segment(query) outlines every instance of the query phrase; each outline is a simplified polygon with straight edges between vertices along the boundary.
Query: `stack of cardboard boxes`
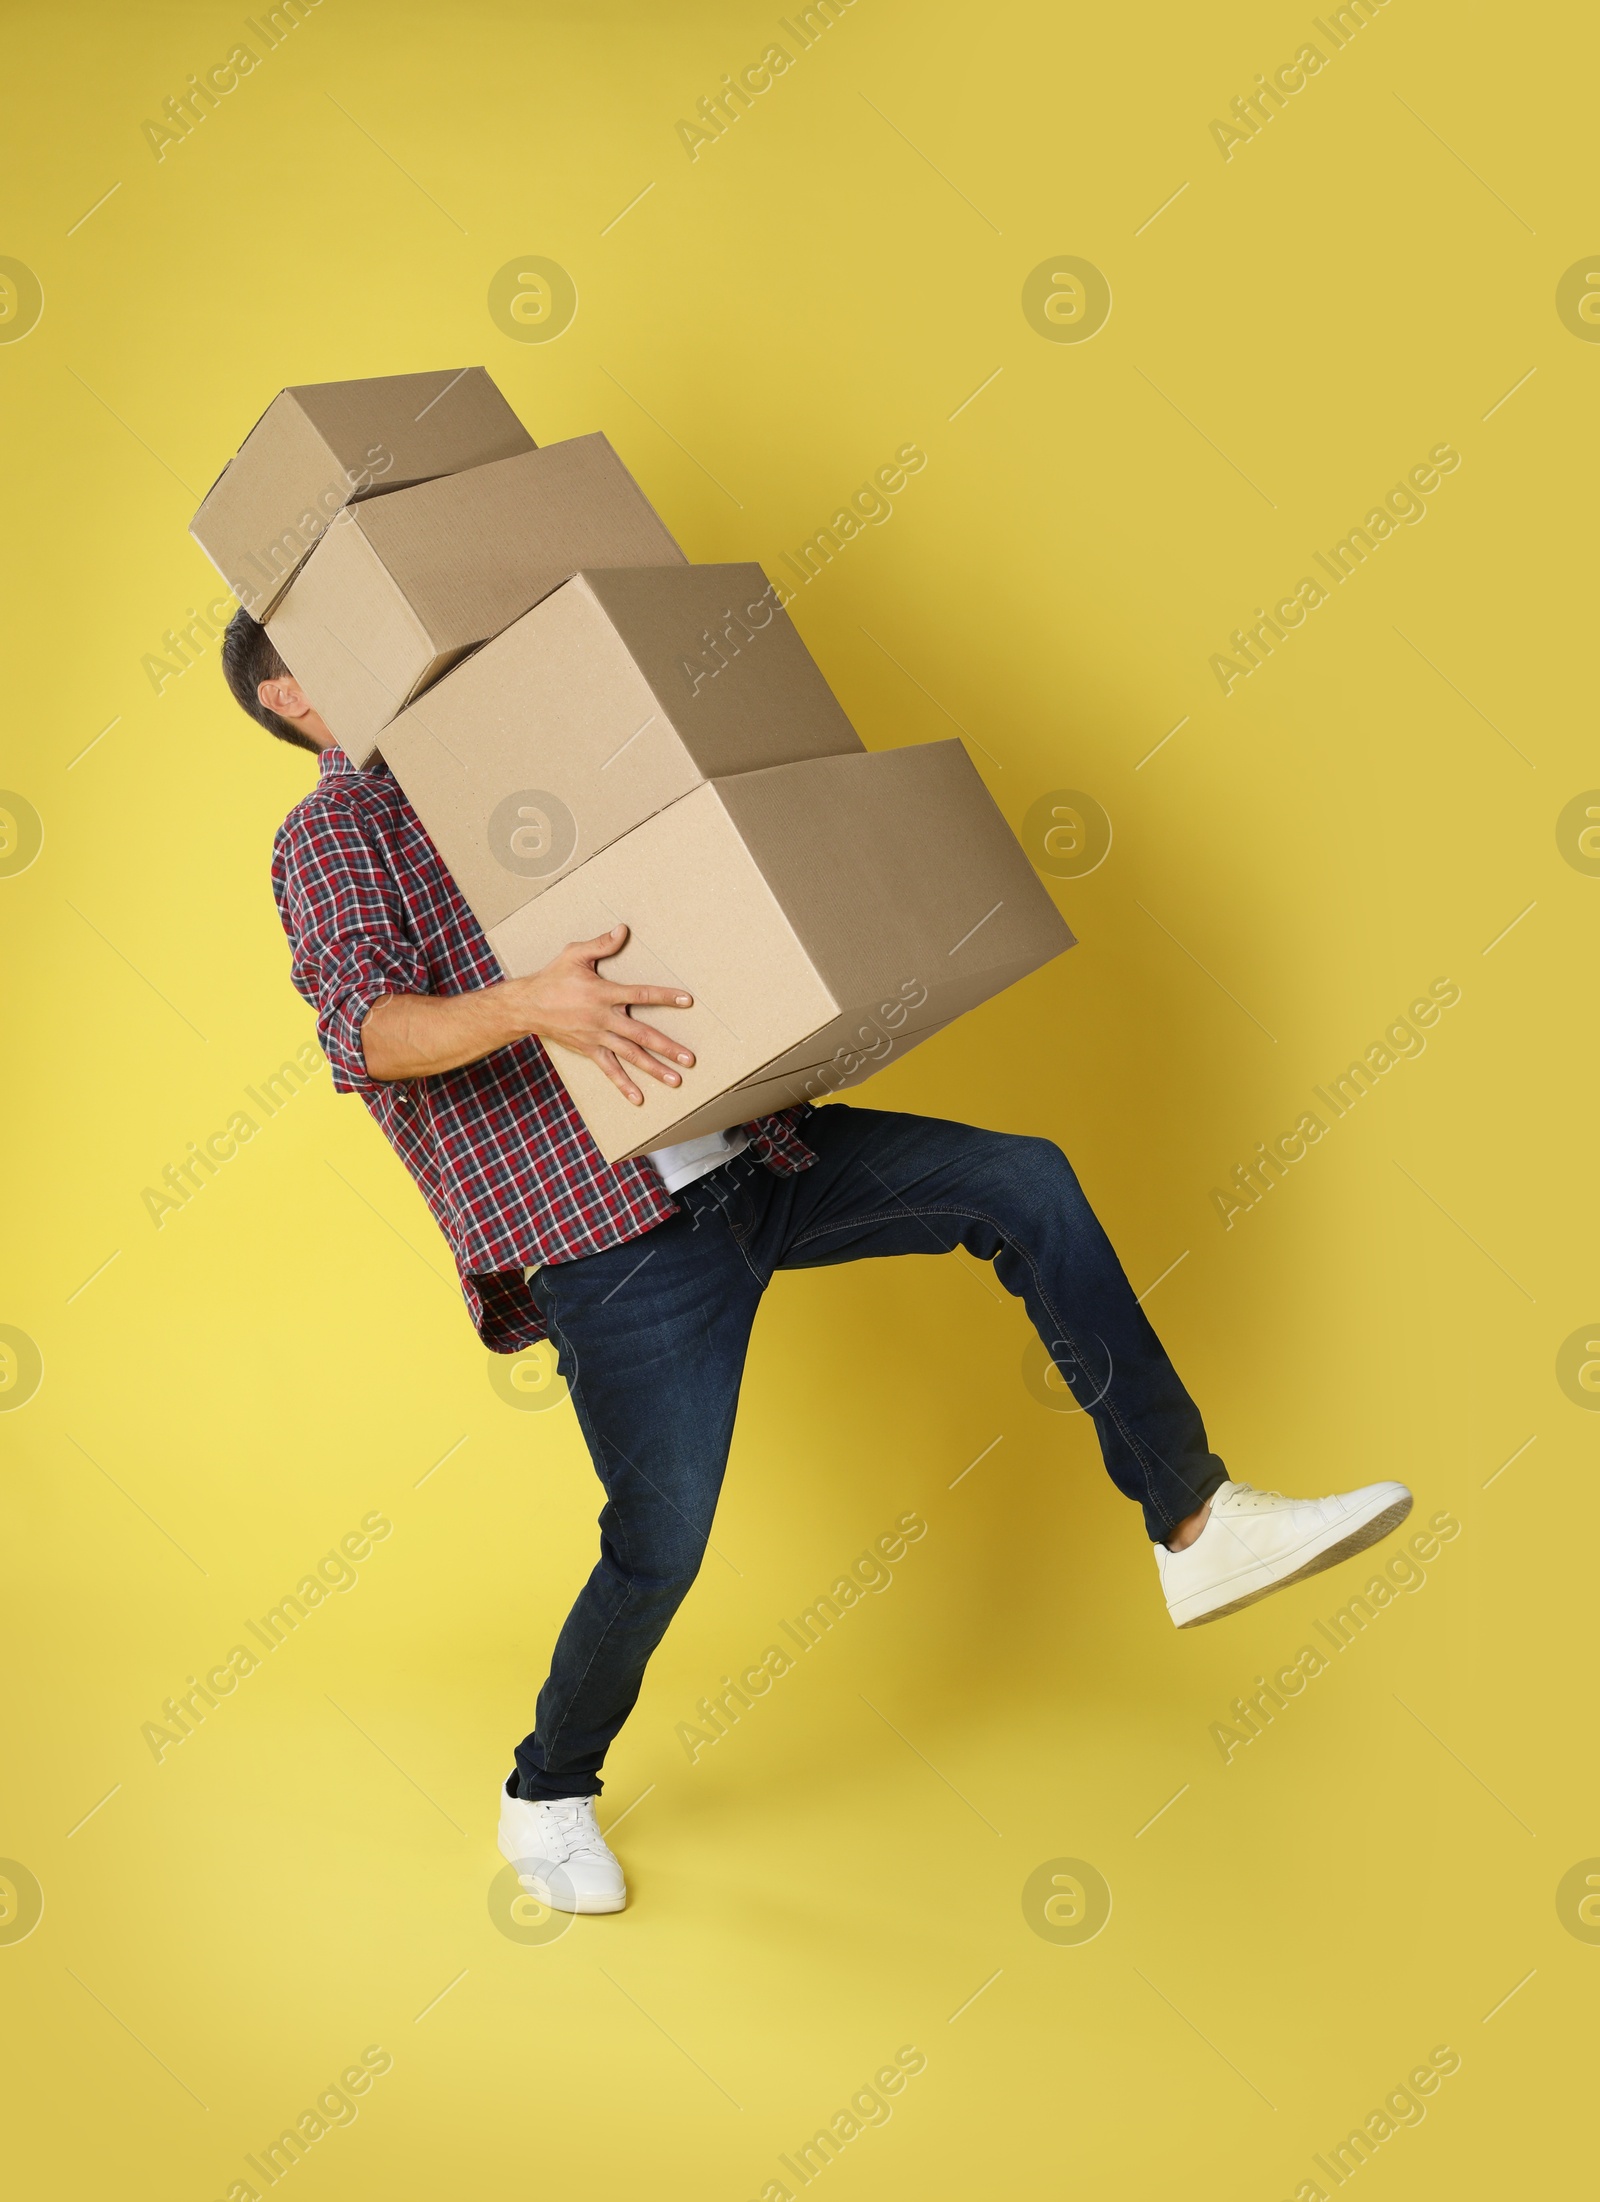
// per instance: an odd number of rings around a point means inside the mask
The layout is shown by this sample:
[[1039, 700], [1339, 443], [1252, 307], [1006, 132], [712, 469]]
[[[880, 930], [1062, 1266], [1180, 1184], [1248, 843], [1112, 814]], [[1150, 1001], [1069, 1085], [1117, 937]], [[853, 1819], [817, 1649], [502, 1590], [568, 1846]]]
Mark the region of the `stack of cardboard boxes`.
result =
[[191, 530], [358, 766], [387, 763], [431, 836], [509, 976], [537, 972], [568, 942], [628, 924], [627, 947], [603, 967], [621, 982], [683, 986], [695, 1006], [661, 1018], [697, 1058], [678, 1089], [644, 1078], [644, 1107], [629, 1105], [589, 1059], [554, 1050], [555, 1065], [608, 1161], [659, 1149], [851, 1085], [1072, 944], [1070, 933], [956, 740], [868, 754], [756, 564], [691, 565], [601, 434], [537, 448], [482, 368], [288, 389], [274, 401], [200, 507]]

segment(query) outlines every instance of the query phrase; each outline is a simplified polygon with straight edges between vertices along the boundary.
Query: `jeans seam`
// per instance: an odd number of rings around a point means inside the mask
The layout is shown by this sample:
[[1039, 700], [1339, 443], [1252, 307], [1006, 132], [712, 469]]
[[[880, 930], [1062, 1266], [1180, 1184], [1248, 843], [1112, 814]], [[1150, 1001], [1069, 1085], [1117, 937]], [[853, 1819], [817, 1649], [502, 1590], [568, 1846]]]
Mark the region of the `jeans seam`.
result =
[[[798, 1235], [792, 1243], [796, 1248], [823, 1235], [874, 1223], [897, 1221], [907, 1214], [919, 1217], [939, 1216], [986, 1222], [1027, 1266], [1042, 1302], [1046, 1307], [1061, 1337], [1082, 1365], [1082, 1356], [1050, 1296], [1032, 1254], [1015, 1239], [998, 1219], [985, 1211], [954, 1207], [914, 1208], [903, 1202], [898, 1210], [853, 1217], [848, 1222], [818, 1227]], [[1145, 1505], [1165, 1518], [1165, 1508], [1157, 1507], [1151, 1485], [1151, 1465], [1155, 1457], [1126, 1425], [1117, 1409], [1106, 1397], [1107, 1414], [1129, 1448], [1140, 1469], [1146, 1485]]]
[[[727, 1206], [719, 1202], [719, 1211], [733, 1242], [753, 1279], [759, 1284], [765, 1284], [761, 1274], [752, 1258], [745, 1234], [741, 1232]], [[755, 1221], [752, 1217], [751, 1229], [755, 1229]]]

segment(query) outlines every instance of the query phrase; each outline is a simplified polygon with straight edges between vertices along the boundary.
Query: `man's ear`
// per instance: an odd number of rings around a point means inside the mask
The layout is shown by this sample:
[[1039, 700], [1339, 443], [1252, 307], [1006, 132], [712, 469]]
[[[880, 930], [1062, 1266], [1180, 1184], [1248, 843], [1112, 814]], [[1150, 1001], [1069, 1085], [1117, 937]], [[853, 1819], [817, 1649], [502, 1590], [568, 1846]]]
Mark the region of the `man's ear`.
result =
[[264, 707], [278, 716], [291, 720], [302, 718], [310, 713], [311, 707], [299, 685], [291, 676], [286, 675], [262, 681], [258, 686], [258, 699]]

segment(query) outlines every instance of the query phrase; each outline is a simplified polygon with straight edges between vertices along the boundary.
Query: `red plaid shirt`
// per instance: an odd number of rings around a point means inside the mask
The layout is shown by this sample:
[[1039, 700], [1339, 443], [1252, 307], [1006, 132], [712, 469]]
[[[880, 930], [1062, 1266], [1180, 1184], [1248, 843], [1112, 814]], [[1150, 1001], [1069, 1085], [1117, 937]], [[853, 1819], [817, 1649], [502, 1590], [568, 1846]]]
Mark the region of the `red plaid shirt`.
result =
[[[468, 1066], [409, 1081], [377, 1081], [367, 1074], [360, 1029], [374, 1002], [389, 994], [457, 994], [496, 983], [504, 976], [482, 931], [397, 782], [384, 765], [360, 771], [337, 746], [321, 753], [318, 785], [290, 813], [275, 838], [272, 873], [275, 898], [292, 950], [292, 983], [317, 1011], [318, 1031], [338, 1091], [359, 1093], [420, 1187], [454, 1255], [469, 1313], [486, 1345], [512, 1353], [546, 1334], [522, 1272], [529, 1267], [572, 1259], [639, 1235], [678, 1211], [653, 1168], [641, 1159], [608, 1165], [596, 1147], [538, 1039], [530, 1036]], [[807, 1168], [816, 1159], [794, 1128], [805, 1108], [751, 1123], [753, 1156], [784, 1176]]]

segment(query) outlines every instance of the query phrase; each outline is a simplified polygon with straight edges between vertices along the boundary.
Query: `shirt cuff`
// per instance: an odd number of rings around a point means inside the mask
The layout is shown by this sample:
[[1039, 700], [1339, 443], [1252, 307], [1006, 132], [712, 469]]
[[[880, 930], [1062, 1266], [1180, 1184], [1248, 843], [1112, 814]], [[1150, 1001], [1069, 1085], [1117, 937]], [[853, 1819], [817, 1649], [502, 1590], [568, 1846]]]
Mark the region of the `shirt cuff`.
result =
[[332, 1069], [334, 1088], [340, 1092], [367, 1095], [404, 1081], [374, 1079], [368, 1072], [362, 1042], [362, 1025], [375, 1003], [388, 996], [408, 991], [396, 980], [375, 975], [341, 994], [338, 1003], [318, 1016], [318, 1037]]

